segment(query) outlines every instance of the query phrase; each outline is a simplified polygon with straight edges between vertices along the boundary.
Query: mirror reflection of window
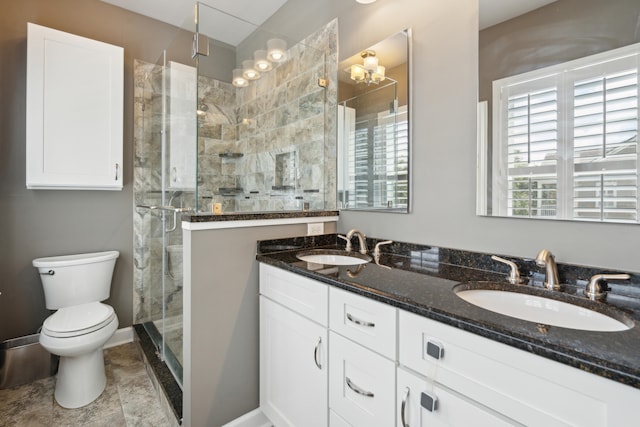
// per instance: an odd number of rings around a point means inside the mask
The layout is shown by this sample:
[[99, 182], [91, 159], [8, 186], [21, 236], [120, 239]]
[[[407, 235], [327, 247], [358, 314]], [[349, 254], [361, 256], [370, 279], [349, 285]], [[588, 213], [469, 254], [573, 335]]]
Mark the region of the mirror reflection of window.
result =
[[403, 31], [365, 50], [342, 62], [339, 67], [338, 148], [338, 204], [343, 209], [380, 210], [399, 212], [409, 212], [409, 159], [410, 145], [408, 95], [408, 31]]
[[633, 223], [640, 224], [640, 207], [638, 169], [640, 154], [638, 147], [639, 122], [638, 118], [640, 38], [637, 28], [640, 5], [636, 0], [612, 0], [605, 2], [597, 0], [538, 0], [525, 3], [528, 8], [508, 16], [498, 16], [505, 8], [490, 8], [500, 0], [480, 0], [478, 162], [478, 214], [524, 218]]

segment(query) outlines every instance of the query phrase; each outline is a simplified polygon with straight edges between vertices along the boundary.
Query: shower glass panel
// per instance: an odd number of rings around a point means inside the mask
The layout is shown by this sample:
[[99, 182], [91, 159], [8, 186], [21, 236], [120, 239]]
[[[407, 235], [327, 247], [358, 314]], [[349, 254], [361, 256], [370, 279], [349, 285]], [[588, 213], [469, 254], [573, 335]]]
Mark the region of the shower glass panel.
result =
[[323, 29], [301, 41], [297, 41], [234, 17], [212, 7], [198, 3], [197, 14], [198, 47], [197, 64], [198, 75], [197, 96], [198, 100], [197, 209], [199, 213], [261, 212], [331, 209], [335, 207], [335, 137], [325, 129], [335, 120], [335, 87], [330, 91], [325, 83], [332, 66], [327, 63], [330, 31]]
[[[134, 307], [135, 323], [142, 324], [156, 346], [158, 356], [165, 362], [179, 384], [182, 385], [183, 345], [183, 304], [182, 239], [181, 216], [184, 212], [194, 211], [195, 205], [196, 99], [196, 69], [190, 56], [192, 32], [181, 31], [173, 45], [167, 48], [156, 63], [134, 60], [135, 94], [134, 228], [135, 232]], [[170, 55], [172, 48], [183, 55]]]

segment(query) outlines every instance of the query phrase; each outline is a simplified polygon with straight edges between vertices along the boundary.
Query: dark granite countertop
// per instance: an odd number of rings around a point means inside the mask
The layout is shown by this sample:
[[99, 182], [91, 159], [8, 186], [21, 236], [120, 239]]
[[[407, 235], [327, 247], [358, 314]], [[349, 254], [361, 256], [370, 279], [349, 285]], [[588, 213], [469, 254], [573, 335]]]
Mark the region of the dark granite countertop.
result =
[[214, 215], [209, 213], [187, 214], [182, 214], [181, 221], [192, 222], [234, 221], [261, 220], [292, 218], [319, 217], [335, 216], [339, 216], [339, 211], [276, 211], [272, 212], [250, 212], [226, 213], [218, 215]]
[[[627, 323], [635, 323], [636, 327], [621, 332], [597, 332], [542, 325], [495, 313], [473, 305], [456, 296], [453, 288], [462, 284], [511, 288], [517, 291], [516, 286], [507, 284], [504, 273], [494, 264], [490, 266], [499, 272], [492, 271], [481, 263], [490, 255], [422, 246], [391, 244], [381, 256], [378, 264], [372, 262], [358, 266], [319, 266], [296, 259], [296, 254], [302, 249], [317, 248], [344, 249], [344, 244], [337, 245], [335, 234], [259, 242], [257, 260], [391, 305], [529, 352], [640, 389], [640, 301], [637, 297], [640, 275], [632, 273], [631, 286], [609, 285], [616, 293], [610, 292], [606, 302], [591, 302], [582, 295], [585, 279], [576, 277], [593, 271], [588, 267], [559, 266], [561, 280], [567, 284], [563, 292], [551, 291], [541, 288], [540, 273], [530, 266], [533, 260], [516, 260], [530, 281], [526, 291], [585, 306], [605, 313], [614, 310], [622, 315]], [[455, 258], [458, 262], [466, 257], [475, 259], [474, 263], [451, 264]]]

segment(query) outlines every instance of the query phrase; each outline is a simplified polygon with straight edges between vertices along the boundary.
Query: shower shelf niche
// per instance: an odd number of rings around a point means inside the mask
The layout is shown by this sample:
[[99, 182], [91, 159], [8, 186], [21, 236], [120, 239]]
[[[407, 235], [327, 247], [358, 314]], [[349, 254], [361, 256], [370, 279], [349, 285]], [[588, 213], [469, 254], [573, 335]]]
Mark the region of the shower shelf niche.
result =
[[226, 152], [224, 153], [219, 153], [219, 157], [223, 159], [237, 159], [243, 157], [244, 155], [243, 153], [231, 152]]

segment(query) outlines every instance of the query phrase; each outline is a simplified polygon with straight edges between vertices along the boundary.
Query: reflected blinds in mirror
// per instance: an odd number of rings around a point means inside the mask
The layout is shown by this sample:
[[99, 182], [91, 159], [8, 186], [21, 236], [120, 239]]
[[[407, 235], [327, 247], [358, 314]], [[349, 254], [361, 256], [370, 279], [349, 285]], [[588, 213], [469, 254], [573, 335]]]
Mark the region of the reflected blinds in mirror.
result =
[[494, 136], [494, 189], [494, 204], [502, 215], [518, 217], [631, 222], [638, 222], [638, 181], [637, 177], [638, 153], [638, 67], [639, 47], [633, 46], [494, 82], [494, 129], [498, 130]]

